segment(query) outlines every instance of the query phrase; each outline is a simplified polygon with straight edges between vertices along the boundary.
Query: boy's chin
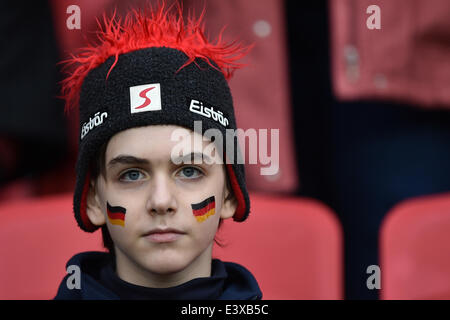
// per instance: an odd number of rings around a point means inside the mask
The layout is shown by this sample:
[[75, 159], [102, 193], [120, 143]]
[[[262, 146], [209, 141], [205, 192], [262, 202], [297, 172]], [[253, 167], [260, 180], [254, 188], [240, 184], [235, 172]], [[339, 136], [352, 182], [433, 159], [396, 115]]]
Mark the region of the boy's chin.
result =
[[189, 259], [189, 257], [184, 256], [165, 255], [164, 253], [160, 253], [157, 257], [154, 256], [146, 261], [143, 262], [143, 267], [148, 271], [154, 274], [164, 275], [168, 275], [177, 273], [182, 271], [188, 267], [192, 263], [192, 259]]

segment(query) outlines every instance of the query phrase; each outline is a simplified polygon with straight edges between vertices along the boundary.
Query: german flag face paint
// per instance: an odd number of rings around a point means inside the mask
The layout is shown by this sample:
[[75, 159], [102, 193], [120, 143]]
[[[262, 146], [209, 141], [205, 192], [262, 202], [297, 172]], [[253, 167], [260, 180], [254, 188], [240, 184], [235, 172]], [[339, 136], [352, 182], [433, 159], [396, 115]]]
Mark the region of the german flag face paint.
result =
[[107, 212], [108, 218], [111, 224], [115, 225], [119, 225], [123, 227], [124, 227], [125, 223], [125, 217], [126, 209], [122, 207], [118, 206], [111, 206], [107, 201]]
[[206, 220], [209, 217], [215, 214], [215, 198], [216, 197], [212, 196], [208, 198], [199, 203], [193, 204], [191, 205], [193, 212], [194, 215], [198, 222], [202, 222]]

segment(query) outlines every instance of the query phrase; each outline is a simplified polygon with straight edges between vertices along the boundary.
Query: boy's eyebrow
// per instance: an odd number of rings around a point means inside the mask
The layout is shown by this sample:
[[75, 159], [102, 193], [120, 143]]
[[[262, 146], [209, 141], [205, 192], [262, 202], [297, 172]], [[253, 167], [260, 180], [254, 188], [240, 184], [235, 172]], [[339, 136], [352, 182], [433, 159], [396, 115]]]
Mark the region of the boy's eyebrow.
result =
[[[108, 166], [109, 168], [117, 164], [135, 164], [148, 165], [150, 162], [146, 159], [133, 156], [129, 155], [119, 155], [109, 161]], [[190, 152], [192, 153], [182, 156], [178, 157], [172, 160], [177, 160], [182, 163], [189, 162], [186, 160], [190, 160], [190, 163], [194, 163], [194, 160], [199, 159], [203, 162], [205, 161], [209, 163], [213, 163], [210, 157], [200, 152]]]
[[133, 156], [127, 155], [120, 155], [116, 157], [109, 161], [108, 166], [109, 167], [111, 167], [117, 164], [143, 164], [148, 165], [149, 163], [149, 161], [147, 159], [139, 158]]
[[189, 162], [186, 160], [189, 160], [191, 164], [197, 159], [202, 161], [203, 164], [203, 162], [212, 163], [212, 161], [210, 157], [205, 154], [201, 152], [192, 152], [189, 154], [185, 154], [187, 155], [177, 157], [171, 160], [173, 160], [177, 162], [185, 163]]

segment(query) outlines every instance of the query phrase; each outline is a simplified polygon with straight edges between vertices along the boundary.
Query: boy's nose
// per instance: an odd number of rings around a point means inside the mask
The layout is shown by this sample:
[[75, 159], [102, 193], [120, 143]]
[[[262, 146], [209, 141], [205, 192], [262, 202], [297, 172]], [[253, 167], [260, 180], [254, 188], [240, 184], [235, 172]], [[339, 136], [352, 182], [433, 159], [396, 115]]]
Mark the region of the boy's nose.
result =
[[161, 214], [174, 213], [177, 211], [177, 207], [176, 202], [172, 188], [171, 183], [169, 178], [162, 175], [155, 175], [153, 180], [152, 187], [149, 194], [147, 204], [147, 211], [153, 214]]

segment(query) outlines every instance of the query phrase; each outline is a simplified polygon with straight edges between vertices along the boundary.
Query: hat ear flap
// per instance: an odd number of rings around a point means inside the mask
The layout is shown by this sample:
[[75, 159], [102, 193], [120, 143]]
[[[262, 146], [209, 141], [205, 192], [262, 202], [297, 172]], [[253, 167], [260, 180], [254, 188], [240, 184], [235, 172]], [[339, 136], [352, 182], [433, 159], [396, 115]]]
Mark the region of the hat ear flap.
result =
[[228, 176], [230, 180], [231, 187], [238, 203], [237, 206], [236, 210], [233, 216], [234, 220], [239, 222], [245, 220], [248, 214], [248, 206], [245, 200], [245, 198], [242, 190], [238, 180], [235, 173], [233, 164], [226, 164], [226, 165]]

